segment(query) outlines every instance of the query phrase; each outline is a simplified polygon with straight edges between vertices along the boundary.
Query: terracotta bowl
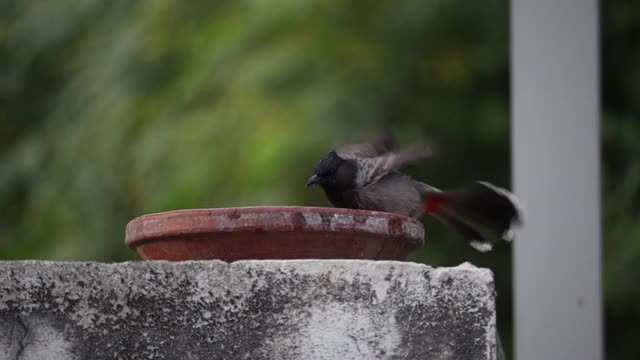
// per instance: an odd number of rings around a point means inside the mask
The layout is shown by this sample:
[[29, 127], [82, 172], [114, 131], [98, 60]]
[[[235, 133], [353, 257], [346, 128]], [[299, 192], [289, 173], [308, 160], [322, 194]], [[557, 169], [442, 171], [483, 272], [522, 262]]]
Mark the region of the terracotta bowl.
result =
[[227, 261], [255, 259], [358, 259], [381, 260], [404, 260], [410, 252], [424, 245], [424, 229], [421, 223], [411, 218], [395, 214], [358, 210], [311, 207], [243, 207], [233, 208], [179, 210], [141, 216], [129, 222], [126, 229], [126, 245], [138, 252], [142, 258], [150, 260], [196, 260], [217, 259]]

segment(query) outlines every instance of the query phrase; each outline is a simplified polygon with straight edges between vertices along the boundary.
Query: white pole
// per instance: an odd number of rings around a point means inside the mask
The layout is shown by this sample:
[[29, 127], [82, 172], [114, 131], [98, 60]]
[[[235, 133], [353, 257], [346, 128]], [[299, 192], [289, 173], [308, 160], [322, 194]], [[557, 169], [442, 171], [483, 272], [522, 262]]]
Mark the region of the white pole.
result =
[[602, 360], [603, 354], [601, 275], [601, 245], [599, 159], [599, 29], [598, 2], [594, 0], [513, 0], [511, 4], [512, 36], [512, 133], [514, 189], [527, 208], [524, 228], [514, 242], [515, 336], [515, 352], [517, 360]]

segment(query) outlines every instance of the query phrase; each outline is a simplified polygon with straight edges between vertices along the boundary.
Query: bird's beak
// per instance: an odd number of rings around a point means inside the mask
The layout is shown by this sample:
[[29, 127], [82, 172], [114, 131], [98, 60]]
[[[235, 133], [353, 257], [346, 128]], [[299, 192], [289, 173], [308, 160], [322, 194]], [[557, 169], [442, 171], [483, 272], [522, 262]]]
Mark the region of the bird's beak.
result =
[[308, 180], [306, 184], [307, 187], [311, 186], [315, 184], [319, 184], [322, 180], [318, 175], [314, 174], [308, 179]]

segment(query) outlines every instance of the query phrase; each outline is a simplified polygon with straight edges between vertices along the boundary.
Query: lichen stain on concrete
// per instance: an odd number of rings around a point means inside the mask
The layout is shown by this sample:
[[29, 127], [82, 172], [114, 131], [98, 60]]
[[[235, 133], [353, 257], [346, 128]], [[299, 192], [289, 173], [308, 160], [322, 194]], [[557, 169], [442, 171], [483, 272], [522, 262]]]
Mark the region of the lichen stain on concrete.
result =
[[[396, 349], [400, 343], [401, 337], [400, 333], [396, 326], [394, 317], [382, 317], [372, 312], [373, 310], [361, 307], [354, 309], [343, 304], [333, 303], [312, 310], [305, 322], [296, 332], [286, 332], [276, 335], [271, 339], [265, 339], [262, 349], [257, 350], [259, 354], [271, 354], [276, 358], [315, 359], [374, 359], [394, 355]], [[296, 353], [290, 353], [291, 349], [295, 349]]]
[[73, 352], [73, 346], [67, 339], [69, 335], [59, 330], [51, 320], [44, 317], [31, 316], [27, 318], [2, 316], [0, 319], [0, 338], [3, 339], [0, 343], [0, 360], [27, 360], [58, 359], [73, 360], [78, 358]]

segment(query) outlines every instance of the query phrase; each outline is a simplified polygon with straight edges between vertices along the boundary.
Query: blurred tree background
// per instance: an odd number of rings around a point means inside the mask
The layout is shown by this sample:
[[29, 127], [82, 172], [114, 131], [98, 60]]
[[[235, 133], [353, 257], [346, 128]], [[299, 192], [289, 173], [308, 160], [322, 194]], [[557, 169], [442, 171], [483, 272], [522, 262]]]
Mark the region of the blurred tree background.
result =
[[[455, 187], [479, 178], [510, 186], [509, 91], [509, 9], [507, 0], [478, 2], [457, 0], [372, 2], [324, 0], [232, 1], [20, 1], [0, 0], [0, 259], [137, 260], [138, 256], [124, 247], [124, 227], [129, 220], [141, 214], [184, 208], [256, 205], [327, 205], [320, 191], [303, 187], [314, 163], [336, 144], [363, 140], [385, 127], [392, 127], [404, 144], [425, 136], [438, 140], [439, 157], [407, 171], [441, 188]], [[640, 288], [631, 285], [640, 282], [640, 101], [640, 4], [617, 0], [603, 2], [603, 188], [607, 353], [611, 359], [639, 359], [635, 337], [640, 331]], [[497, 276], [499, 327], [508, 350], [512, 347], [510, 247], [503, 243], [491, 254], [478, 254], [430, 219], [425, 219], [429, 243], [411, 259], [437, 266], [451, 266], [466, 261], [492, 268]]]

